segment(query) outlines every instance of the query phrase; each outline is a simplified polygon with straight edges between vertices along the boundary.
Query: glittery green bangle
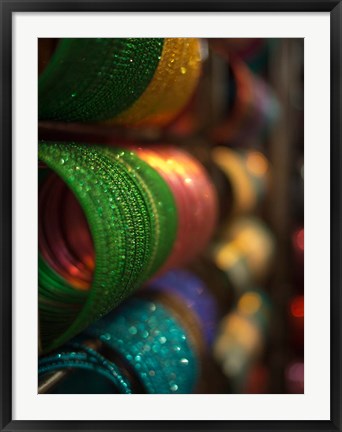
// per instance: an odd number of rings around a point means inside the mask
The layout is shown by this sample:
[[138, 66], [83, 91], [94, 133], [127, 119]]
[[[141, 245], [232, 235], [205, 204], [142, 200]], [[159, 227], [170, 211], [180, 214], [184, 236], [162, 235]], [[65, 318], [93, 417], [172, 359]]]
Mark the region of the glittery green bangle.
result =
[[[87, 146], [73, 143], [53, 143], [41, 142], [39, 146], [39, 158], [67, 184], [83, 208], [93, 238], [96, 260], [96, 264], [90, 291], [86, 293], [75, 289], [66, 281], [52, 270], [43, 260], [39, 259], [39, 303], [43, 348], [45, 352], [59, 346], [116, 306], [151, 275], [166, 258], [171, 248], [176, 234], [177, 220], [176, 208], [172, 194], [162, 179], [154, 175], [154, 171], [147, 165], [141, 163], [140, 159], [128, 151]], [[155, 183], [148, 183], [151, 178]], [[154, 214], [153, 209], [159, 210]]]
[[112, 160], [119, 157], [127, 167], [128, 171], [132, 173], [132, 178], [147, 200], [147, 204], [151, 217], [151, 223], [154, 225], [152, 231], [155, 235], [154, 240], [155, 248], [153, 252], [150, 269], [147, 269], [145, 280], [149, 278], [162, 266], [169, 255], [173, 246], [176, 236], [178, 219], [175, 200], [170, 188], [160, 174], [148, 164], [139, 158], [135, 152], [104, 148], [104, 154]]
[[[96, 256], [96, 267], [93, 282], [82, 311], [78, 314], [79, 306], [70, 311], [68, 315], [72, 317], [72, 312], [77, 316], [71, 324], [65, 315], [65, 308], [60, 310], [62, 304], [53, 305], [60, 315], [59, 320], [51, 319], [51, 310], [47, 310], [45, 315], [42, 308], [46, 301], [46, 293], [42, 291], [43, 279], [39, 280], [40, 289], [39, 298], [42, 327], [43, 346], [45, 350], [54, 348], [67, 340], [90, 323], [119, 303], [134, 288], [126, 282], [131, 273], [127, 267], [136, 258], [135, 249], [128, 251], [132, 254], [126, 254], [125, 242], [130, 241], [133, 245], [136, 240], [136, 232], [132, 215], [129, 211], [129, 205], [138, 201], [138, 197], [125, 205], [112, 203], [113, 197], [118, 200], [123, 199], [128, 190], [124, 185], [124, 173], [117, 174], [117, 183], [108, 188], [112, 178], [105, 167], [100, 162], [94, 149], [71, 144], [70, 150], [65, 144], [41, 144], [39, 150], [39, 157], [51, 167], [69, 186], [80, 202], [86, 215], [93, 237]], [[136, 259], [138, 270], [142, 271], [148, 261]], [[70, 303], [68, 294], [63, 289], [63, 304]], [[148, 228], [148, 221], [145, 216], [141, 229]], [[51, 291], [52, 284], [44, 285], [45, 290]], [[84, 300], [84, 292], [73, 290], [83, 296], [78, 303]], [[113, 172], [120, 170], [120, 165], [113, 167]], [[141, 244], [138, 250], [142, 251], [145, 245]], [[138, 204], [143, 207], [143, 201], [139, 200]], [[130, 229], [123, 229], [126, 223]], [[46, 339], [43, 338], [45, 329]]]
[[188, 394], [193, 392], [199, 376], [199, 361], [191, 344], [188, 335], [181, 325], [161, 303], [145, 299], [133, 298], [126, 302], [116, 311], [108, 315], [87, 329], [80, 337], [95, 337], [121, 355], [130, 366], [148, 393], [161, 394]]
[[61, 39], [49, 63], [40, 76], [38, 82], [38, 115], [40, 120], [60, 120], [69, 122], [74, 121], [98, 121], [112, 118], [128, 108], [142, 95], [153, 77], [159, 62], [163, 47], [163, 38], [65, 38]]
[[44, 342], [58, 338], [74, 320], [77, 313], [79, 313], [87, 299], [88, 293], [84, 291], [76, 290], [48, 266], [39, 254], [38, 259], [39, 303], [39, 312], [42, 323], [40, 330], [40, 336]]

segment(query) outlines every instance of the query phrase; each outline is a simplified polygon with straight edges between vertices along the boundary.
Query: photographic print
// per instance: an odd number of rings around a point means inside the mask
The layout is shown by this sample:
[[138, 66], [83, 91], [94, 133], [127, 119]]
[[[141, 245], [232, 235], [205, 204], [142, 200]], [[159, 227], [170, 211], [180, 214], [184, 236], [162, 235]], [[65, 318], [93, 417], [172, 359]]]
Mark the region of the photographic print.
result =
[[39, 378], [39, 393], [151, 393], [155, 394], [238, 393], [304, 393], [304, 39], [123, 38], [38, 39], [39, 190], [38, 231]]

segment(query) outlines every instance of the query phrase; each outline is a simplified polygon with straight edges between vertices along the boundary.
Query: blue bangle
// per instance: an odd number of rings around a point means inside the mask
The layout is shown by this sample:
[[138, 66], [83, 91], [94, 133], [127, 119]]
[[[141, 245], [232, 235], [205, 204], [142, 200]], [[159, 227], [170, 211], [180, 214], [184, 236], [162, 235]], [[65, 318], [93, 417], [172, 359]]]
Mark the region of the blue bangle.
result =
[[170, 271], [148, 284], [148, 290], [160, 292], [175, 295], [182, 300], [183, 304], [195, 314], [198, 319], [202, 336], [204, 339], [208, 348], [213, 344], [218, 326], [218, 310], [216, 302], [212, 294], [202, 280], [189, 271], [177, 269]]

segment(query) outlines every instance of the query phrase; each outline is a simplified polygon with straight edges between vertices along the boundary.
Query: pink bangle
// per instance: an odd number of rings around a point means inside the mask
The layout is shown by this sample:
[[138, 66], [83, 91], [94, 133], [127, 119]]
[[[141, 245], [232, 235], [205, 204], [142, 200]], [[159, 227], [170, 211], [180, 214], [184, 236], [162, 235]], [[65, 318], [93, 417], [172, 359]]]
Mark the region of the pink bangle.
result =
[[[85, 289], [89, 288], [91, 282], [93, 269], [85, 258], [85, 254], [92, 256], [94, 255], [89, 229], [76, 199], [61, 180], [56, 175], [51, 174], [41, 186], [39, 194], [39, 204], [40, 218], [38, 242], [39, 242], [39, 248], [43, 257], [53, 270], [63, 277], [76, 288]], [[78, 223], [68, 224], [64, 224], [63, 218], [72, 217]], [[76, 238], [79, 240], [83, 238], [80, 243], [76, 247], [77, 242]], [[71, 235], [71, 225], [74, 232]], [[64, 208], [60, 210], [63, 202]]]
[[218, 210], [218, 201], [216, 192], [205, 170], [199, 162], [186, 152], [177, 148], [163, 145], [156, 148], [150, 147], [139, 148], [135, 149], [141, 159], [146, 161], [162, 175], [172, 191], [177, 205], [179, 221], [177, 235], [173, 248], [169, 257], [160, 271], [159, 274], [171, 268], [187, 264], [203, 251], [211, 237], [217, 222]]

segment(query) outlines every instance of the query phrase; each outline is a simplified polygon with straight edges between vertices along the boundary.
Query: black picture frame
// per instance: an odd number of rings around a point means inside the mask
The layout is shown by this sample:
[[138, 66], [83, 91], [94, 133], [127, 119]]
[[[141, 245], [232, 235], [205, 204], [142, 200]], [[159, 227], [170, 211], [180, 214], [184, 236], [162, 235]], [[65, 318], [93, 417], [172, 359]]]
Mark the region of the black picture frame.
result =
[[[0, 343], [1, 363], [0, 386], [0, 423], [1, 431], [36, 431], [40, 430], [69, 431], [75, 430], [96, 431], [108, 430], [123, 431], [170, 431], [174, 430], [247, 431], [278, 430], [287, 431], [318, 431], [322, 430], [341, 431], [341, 323], [340, 314], [342, 309], [341, 298], [341, 278], [340, 274], [341, 262], [340, 224], [341, 218], [340, 206], [341, 200], [340, 173], [342, 168], [340, 148], [341, 138], [341, 36], [342, 8], [341, 1], [331, 0], [234, 0], [210, 1], [206, 0], [166, 1], [111, 0], [93, 1], [38, 1], [24, 0], [20, 1], [0, 0], [1, 10], [1, 118], [0, 122], [1, 140], [0, 152], [1, 174], [1, 234], [0, 265], [1, 285], [0, 294], [1, 322]], [[220, 11], [255, 12], [330, 12], [331, 29], [331, 166], [331, 297], [331, 421], [126, 421], [12, 421], [12, 275], [12, 102], [11, 98], [12, 82], [12, 14], [16, 12], [86, 12], [114, 11], [137, 12], [149, 11], [168, 12], [216, 12]]]

